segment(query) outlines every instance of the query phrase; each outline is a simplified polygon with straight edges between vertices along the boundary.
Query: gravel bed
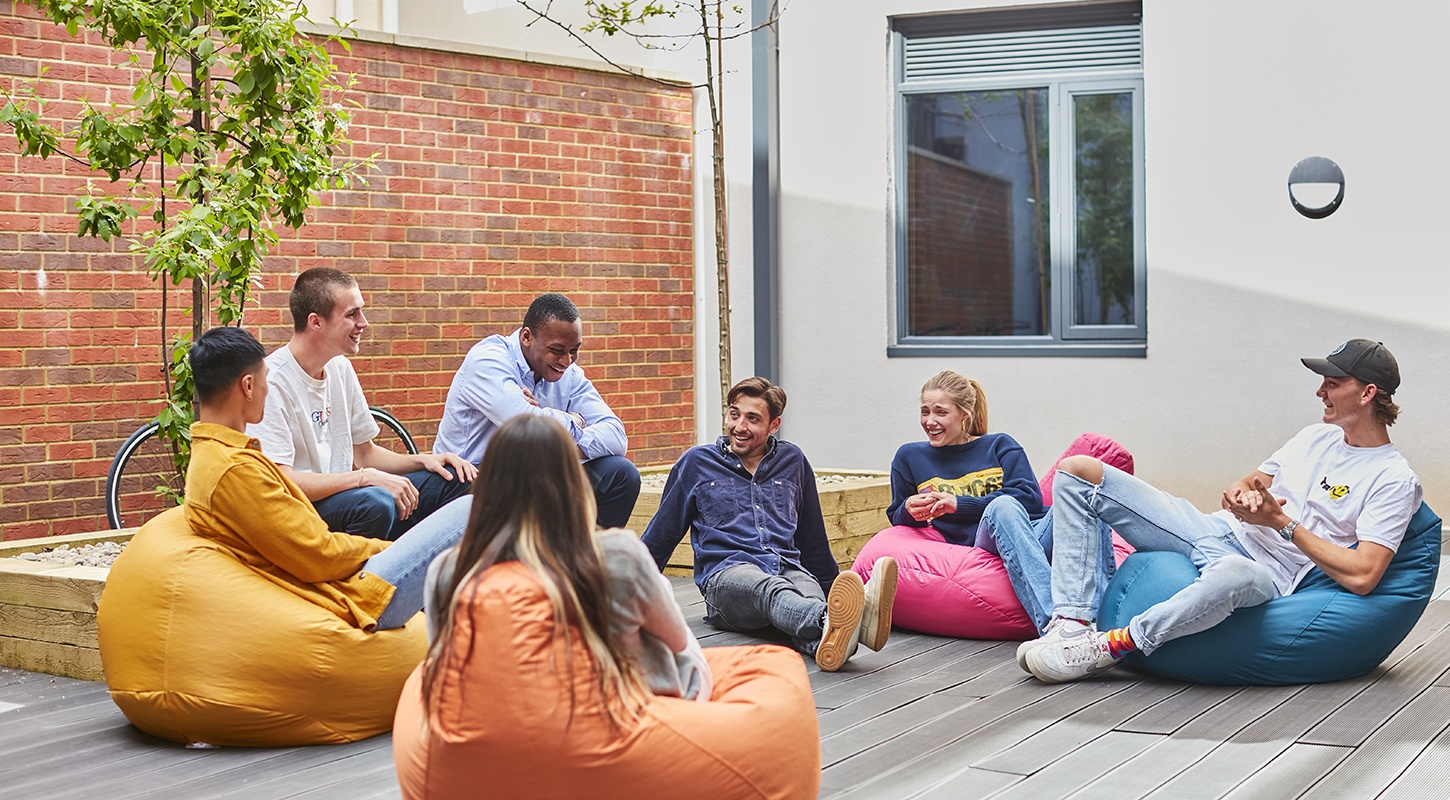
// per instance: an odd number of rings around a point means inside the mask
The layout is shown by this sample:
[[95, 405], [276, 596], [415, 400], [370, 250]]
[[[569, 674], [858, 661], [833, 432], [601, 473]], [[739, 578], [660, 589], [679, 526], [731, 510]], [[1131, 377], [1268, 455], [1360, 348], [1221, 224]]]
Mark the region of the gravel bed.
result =
[[116, 558], [127, 545], [123, 542], [101, 542], [73, 548], [64, 544], [38, 552], [30, 552], [18, 554], [14, 558], [26, 561], [82, 566], [110, 567]]

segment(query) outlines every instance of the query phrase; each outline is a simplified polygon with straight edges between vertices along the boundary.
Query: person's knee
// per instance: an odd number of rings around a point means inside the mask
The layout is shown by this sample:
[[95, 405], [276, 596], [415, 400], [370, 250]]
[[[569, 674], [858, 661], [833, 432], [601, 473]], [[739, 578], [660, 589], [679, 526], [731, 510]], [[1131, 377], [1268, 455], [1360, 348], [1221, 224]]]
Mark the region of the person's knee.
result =
[[1103, 465], [1100, 460], [1086, 455], [1079, 455], [1068, 456], [1058, 463], [1057, 469], [1094, 484], [1101, 484], [1103, 477]]
[[1271, 573], [1266, 567], [1249, 558], [1240, 556], [1228, 556], [1216, 560], [1203, 570], [1204, 577], [1235, 598], [1237, 606], [1257, 605], [1275, 597], [1276, 590]]
[[348, 533], [372, 538], [387, 539], [398, 518], [397, 505], [391, 493], [380, 487], [370, 486], [352, 490], [352, 495], [348, 498], [350, 506], [346, 522], [342, 527]]
[[602, 493], [612, 496], [626, 496], [632, 494], [637, 495], [641, 485], [641, 478], [638, 468], [626, 458], [619, 456], [608, 456], [589, 462], [598, 476], [597, 489]]
[[1002, 495], [989, 502], [983, 511], [982, 519], [994, 522], [1015, 518], [1026, 521], [1027, 517], [1026, 510], [1016, 498], [1006, 495]]

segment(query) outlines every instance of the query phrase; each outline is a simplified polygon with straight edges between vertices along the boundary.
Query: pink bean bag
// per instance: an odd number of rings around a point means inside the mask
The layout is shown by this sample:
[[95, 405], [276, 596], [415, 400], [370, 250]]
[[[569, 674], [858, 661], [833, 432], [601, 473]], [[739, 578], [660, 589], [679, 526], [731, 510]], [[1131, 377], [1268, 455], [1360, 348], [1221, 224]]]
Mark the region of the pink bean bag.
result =
[[[892, 526], [873, 536], [857, 556], [851, 568], [868, 581], [872, 565], [882, 556], [893, 556], [898, 562], [898, 586], [893, 612], [893, 624], [908, 629], [941, 636], [993, 640], [1027, 640], [1039, 634], [1014, 592], [1001, 558], [977, 547], [950, 543], [933, 527]], [[1133, 470], [1133, 457], [1118, 443], [1106, 437], [1089, 433], [1079, 436], [1057, 461], [1072, 455], [1089, 454], [1131, 474]], [[1115, 558], [1119, 565], [1133, 552], [1131, 547], [1114, 533]], [[1049, 505], [1054, 467], [1041, 481], [1045, 501]]]

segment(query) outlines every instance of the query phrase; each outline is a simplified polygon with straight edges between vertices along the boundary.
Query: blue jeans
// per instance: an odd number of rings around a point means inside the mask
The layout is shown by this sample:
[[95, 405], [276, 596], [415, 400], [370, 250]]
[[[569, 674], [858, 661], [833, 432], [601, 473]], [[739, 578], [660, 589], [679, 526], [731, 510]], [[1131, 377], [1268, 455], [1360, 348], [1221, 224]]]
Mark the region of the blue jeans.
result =
[[814, 655], [822, 637], [826, 600], [823, 590], [814, 576], [802, 570], [786, 567], [780, 575], [772, 575], [751, 564], [735, 564], [718, 571], [709, 578], [704, 588], [706, 607], [705, 622], [721, 629], [744, 632], [773, 627], [790, 635], [797, 650], [808, 655]]
[[594, 490], [597, 510], [596, 522], [602, 528], [622, 527], [626, 525], [631, 515], [641, 488], [641, 479], [638, 469], [626, 457], [610, 455], [583, 462], [583, 466]]
[[[974, 545], [1002, 558], [1015, 593], [1040, 633], [1044, 630], [1053, 613], [1051, 560], [1053, 556], [1053, 511], [1049, 506], [1044, 517], [1031, 521], [1025, 509], [1017, 499], [1003, 495], [989, 503], [979, 523]], [[1097, 564], [1095, 607], [1100, 605], [1102, 594], [1115, 569], [1115, 561], [1110, 529], [1100, 523], [1102, 529], [1101, 550]]]
[[395, 587], [393, 597], [378, 618], [375, 631], [401, 627], [423, 608], [426, 573], [429, 565], [440, 553], [458, 544], [468, 523], [473, 498], [466, 496], [457, 498], [428, 516], [410, 530], [364, 564], [362, 571], [373, 573]]
[[451, 480], [429, 470], [421, 470], [404, 475], [417, 488], [419, 495], [418, 505], [408, 519], [399, 519], [396, 503], [392, 495], [384, 488], [373, 486], [355, 488], [336, 493], [313, 503], [315, 509], [328, 525], [330, 530], [379, 539], [396, 540], [435, 511], [457, 498], [469, 496], [472, 486], [470, 482], [460, 481], [452, 469], [448, 467]]
[[1167, 641], [1211, 628], [1228, 617], [1234, 609], [1263, 603], [1279, 595], [1268, 569], [1250, 558], [1225, 520], [1202, 513], [1186, 500], [1168, 494], [1111, 466], [1103, 465], [1103, 481], [1096, 485], [1061, 470], [1054, 481], [1055, 543], [1052, 582], [1055, 615], [1094, 622], [1101, 593], [1102, 558], [1105, 523], [1139, 551], [1173, 551], [1188, 556], [1200, 571], [1200, 578], [1177, 594], [1134, 617], [1127, 627], [1135, 643], [1147, 655]]

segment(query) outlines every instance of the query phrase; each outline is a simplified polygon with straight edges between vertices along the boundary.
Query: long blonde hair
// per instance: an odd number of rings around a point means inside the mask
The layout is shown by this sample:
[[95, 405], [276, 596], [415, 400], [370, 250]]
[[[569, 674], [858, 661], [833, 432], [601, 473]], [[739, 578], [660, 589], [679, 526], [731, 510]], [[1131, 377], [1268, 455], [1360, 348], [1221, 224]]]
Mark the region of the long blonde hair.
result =
[[988, 433], [988, 409], [984, 391], [976, 381], [948, 369], [938, 373], [928, 380], [921, 390], [923, 396], [927, 391], [938, 390], [946, 393], [967, 416], [966, 433], [973, 436], [980, 436]]
[[595, 509], [592, 487], [578, 459], [578, 449], [563, 427], [549, 418], [525, 414], [508, 419], [491, 438], [474, 484], [471, 514], [448, 586], [449, 601], [444, 622], [429, 650], [424, 673], [424, 717], [453, 648], [455, 612], [469, 608], [487, 569], [502, 561], [519, 561], [537, 577], [553, 608], [554, 636], [563, 638], [570, 695], [570, 721], [574, 710], [574, 668], [569, 632], [575, 627], [597, 667], [597, 687], [609, 718], [620, 729], [634, 726], [650, 696], [646, 684], [610, 626], [611, 604], [608, 581], [593, 534]]

